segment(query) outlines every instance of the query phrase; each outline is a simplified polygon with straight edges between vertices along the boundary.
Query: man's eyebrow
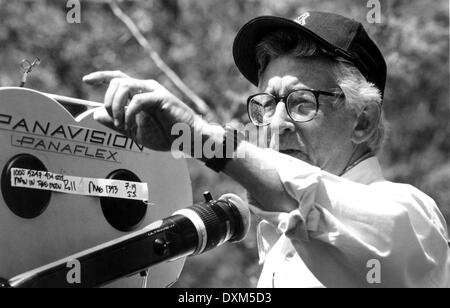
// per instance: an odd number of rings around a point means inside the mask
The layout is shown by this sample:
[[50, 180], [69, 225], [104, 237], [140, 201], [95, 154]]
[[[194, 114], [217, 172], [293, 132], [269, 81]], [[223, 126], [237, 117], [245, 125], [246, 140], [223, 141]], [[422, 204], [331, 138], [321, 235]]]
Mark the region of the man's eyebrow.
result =
[[290, 93], [294, 91], [305, 89], [315, 89], [312, 87], [310, 87], [302, 83], [295, 83], [297, 84], [289, 85], [283, 89], [285, 93], [283, 93], [284, 96], [289, 94]]
[[341, 88], [337, 85], [336, 85], [332, 87], [323, 87], [325, 88], [319, 87], [313, 87], [307, 86], [303, 84], [298, 84], [289, 88], [290, 91], [294, 91], [304, 89], [309, 89], [313, 90], [324, 91], [334, 93], [338, 93], [342, 92]]
[[329, 92], [334, 93], [340, 93], [342, 92], [341, 88], [337, 84], [332, 87], [320, 88], [312, 87], [308, 86], [300, 81], [296, 83], [288, 85], [284, 88], [275, 90], [274, 86], [272, 85], [267, 85], [267, 87], [263, 90], [259, 92], [261, 92], [270, 94], [275, 96], [279, 96], [279, 90], [281, 90], [286, 93], [283, 93], [284, 96], [290, 93], [291, 92], [303, 89], [317, 90]]

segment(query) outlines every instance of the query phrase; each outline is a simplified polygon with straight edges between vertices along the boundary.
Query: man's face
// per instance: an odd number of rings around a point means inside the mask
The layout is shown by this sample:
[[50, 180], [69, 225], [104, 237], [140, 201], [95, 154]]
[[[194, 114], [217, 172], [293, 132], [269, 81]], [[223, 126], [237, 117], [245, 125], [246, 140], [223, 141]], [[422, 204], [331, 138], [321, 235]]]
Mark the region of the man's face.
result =
[[[294, 122], [288, 115], [283, 101], [278, 104], [270, 126], [273, 133], [279, 134], [279, 143], [278, 148], [280, 152], [302, 160], [334, 174], [338, 174], [342, 172], [349, 160], [353, 149], [351, 138], [354, 122], [354, 117], [345, 104], [339, 104], [339, 108], [332, 105], [338, 98], [320, 95], [319, 100], [319, 112], [312, 121], [304, 123]], [[293, 90], [302, 87], [310, 89], [334, 92], [340, 91], [332, 70], [332, 62], [324, 58], [295, 58], [291, 56], [283, 56], [270, 62], [260, 79], [259, 90], [279, 97], [288, 95]], [[272, 137], [271, 147], [276, 149], [277, 145], [272, 141], [277, 139]]]

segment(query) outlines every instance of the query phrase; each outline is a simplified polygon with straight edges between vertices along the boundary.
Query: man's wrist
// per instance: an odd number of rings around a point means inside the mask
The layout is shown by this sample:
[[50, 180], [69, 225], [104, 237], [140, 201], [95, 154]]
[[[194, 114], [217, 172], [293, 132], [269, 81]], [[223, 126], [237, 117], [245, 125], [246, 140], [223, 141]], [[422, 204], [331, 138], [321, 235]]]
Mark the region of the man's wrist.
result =
[[212, 138], [204, 144], [204, 148], [207, 152], [204, 151], [204, 156], [202, 160], [207, 167], [217, 172], [221, 172], [224, 171], [225, 167], [230, 161], [234, 159], [239, 142], [244, 138], [241, 138], [237, 130], [228, 126], [224, 128], [217, 127], [205, 135], [206, 138]]
[[[205, 123], [201, 128], [200, 133], [202, 142], [202, 146], [205, 147], [205, 144], [208, 144], [221, 145], [223, 141], [224, 137], [226, 133], [225, 128], [219, 125], [215, 125], [205, 122]], [[206, 151], [203, 151], [202, 160], [204, 159], [208, 159], [208, 157], [205, 157]]]
[[199, 117], [198, 116], [190, 126], [190, 137], [189, 144], [185, 143], [186, 139], [182, 142], [175, 143], [175, 148], [194, 158], [198, 159], [205, 163], [205, 165], [216, 172], [220, 172], [224, 170], [226, 165], [235, 157], [238, 145], [245, 138], [237, 130], [231, 127], [222, 127], [218, 125], [211, 124]]

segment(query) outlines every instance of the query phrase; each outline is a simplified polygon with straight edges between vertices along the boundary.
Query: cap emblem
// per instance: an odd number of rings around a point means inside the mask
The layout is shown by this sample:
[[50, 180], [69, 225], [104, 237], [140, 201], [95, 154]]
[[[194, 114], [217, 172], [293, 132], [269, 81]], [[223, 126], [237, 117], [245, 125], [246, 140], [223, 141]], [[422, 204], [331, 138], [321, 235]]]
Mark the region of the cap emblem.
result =
[[305, 13], [298, 17], [295, 21], [296, 22], [303, 26], [306, 25], [306, 20], [310, 17], [310, 13], [306, 12], [308, 13]]

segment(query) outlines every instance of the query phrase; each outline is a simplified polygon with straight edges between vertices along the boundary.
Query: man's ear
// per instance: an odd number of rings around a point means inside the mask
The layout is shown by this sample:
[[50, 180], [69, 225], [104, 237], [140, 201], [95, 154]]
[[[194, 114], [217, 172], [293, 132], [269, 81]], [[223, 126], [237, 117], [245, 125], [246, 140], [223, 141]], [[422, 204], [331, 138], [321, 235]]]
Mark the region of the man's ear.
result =
[[354, 126], [352, 135], [352, 139], [353, 143], [357, 144], [361, 144], [369, 140], [370, 137], [375, 133], [379, 123], [381, 114], [380, 107], [376, 102], [372, 102], [367, 104], [361, 112], [357, 115]]

